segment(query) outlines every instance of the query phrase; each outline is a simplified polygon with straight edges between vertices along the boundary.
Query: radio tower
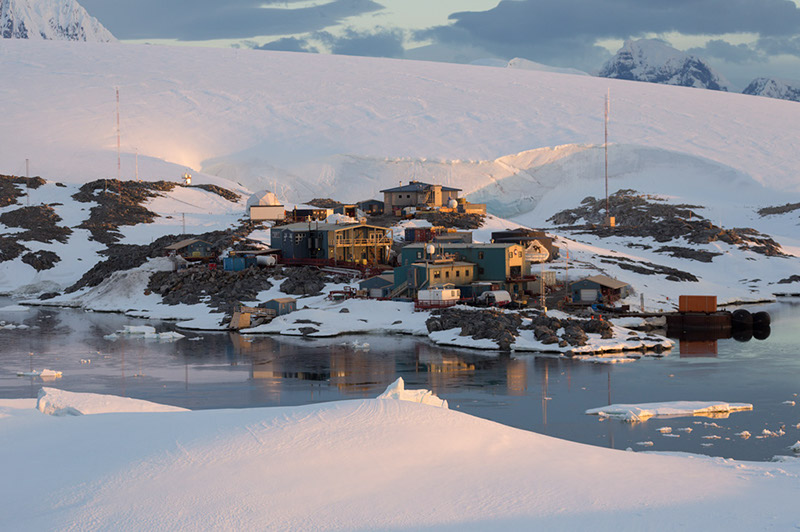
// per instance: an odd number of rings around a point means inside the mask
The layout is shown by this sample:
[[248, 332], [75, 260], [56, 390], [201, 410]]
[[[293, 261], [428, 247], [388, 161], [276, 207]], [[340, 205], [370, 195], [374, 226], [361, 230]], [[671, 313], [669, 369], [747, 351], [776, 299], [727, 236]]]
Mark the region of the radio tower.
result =
[[119, 100], [119, 89], [117, 86], [116, 91], [116, 122], [117, 144], [118, 166], [118, 171], [117, 176], [120, 196], [122, 195], [121, 174], [121, 142], [120, 123]]
[[608, 181], [608, 129], [610, 105], [610, 88], [608, 90], [605, 101], [605, 118], [604, 122], [605, 126], [604, 151], [605, 159], [605, 185], [606, 207], [606, 225], [611, 226], [611, 220], [609, 206]]

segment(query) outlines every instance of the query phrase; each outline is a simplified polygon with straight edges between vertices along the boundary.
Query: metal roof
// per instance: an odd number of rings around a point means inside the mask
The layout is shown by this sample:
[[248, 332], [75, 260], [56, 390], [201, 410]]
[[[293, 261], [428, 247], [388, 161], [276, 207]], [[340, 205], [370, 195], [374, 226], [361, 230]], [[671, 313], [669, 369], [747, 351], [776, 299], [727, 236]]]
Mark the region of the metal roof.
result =
[[612, 289], [616, 289], [623, 288], [629, 284], [604, 275], [596, 275], [585, 279], [586, 281], [590, 281]]
[[[381, 190], [380, 193], [389, 192], [424, 192], [428, 189], [434, 186], [434, 185], [417, 181], [412, 181], [408, 184], [388, 189]], [[441, 185], [441, 191], [461, 191], [462, 189]]]
[[443, 243], [414, 243], [406, 245], [403, 249], [424, 248], [429, 245], [434, 245], [437, 249], [440, 248], [444, 250], [453, 249], [473, 248], [478, 249], [490, 249], [507, 248], [511, 246], [523, 247], [518, 244], [513, 242], [501, 243], [453, 243], [445, 242]]
[[188, 246], [197, 242], [202, 242], [206, 244], [212, 245], [208, 242], [197, 239], [194, 238], [190, 239], [186, 239], [165, 247], [169, 250], [178, 250]]
[[373, 225], [357, 223], [338, 224], [332, 223], [318, 223], [313, 221], [311, 222], [301, 222], [280, 226], [274, 227], [272, 231], [281, 230], [287, 230], [292, 232], [317, 231], [336, 231], [361, 227], [367, 227], [380, 229], [388, 231], [389, 228]]

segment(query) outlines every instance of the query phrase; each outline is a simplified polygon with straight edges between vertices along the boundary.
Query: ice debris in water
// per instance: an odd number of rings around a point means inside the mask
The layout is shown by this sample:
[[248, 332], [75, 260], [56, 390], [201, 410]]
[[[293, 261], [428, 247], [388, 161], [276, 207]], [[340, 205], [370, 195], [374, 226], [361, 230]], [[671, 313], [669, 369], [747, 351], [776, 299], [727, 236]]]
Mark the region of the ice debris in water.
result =
[[439, 398], [429, 390], [422, 389], [416, 390], [405, 390], [404, 381], [401, 377], [387, 387], [387, 388], [382, 394], [378, 396], [378, 399], [390, 399], [420, 403], [447, 409], [448, 405], [447, 401]]

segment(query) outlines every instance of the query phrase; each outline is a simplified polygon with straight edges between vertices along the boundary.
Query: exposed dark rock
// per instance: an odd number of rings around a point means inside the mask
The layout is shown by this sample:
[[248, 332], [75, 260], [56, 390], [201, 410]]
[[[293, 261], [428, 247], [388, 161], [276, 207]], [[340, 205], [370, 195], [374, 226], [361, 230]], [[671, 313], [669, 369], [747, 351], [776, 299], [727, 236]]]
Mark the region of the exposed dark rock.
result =
[[664, 246], [654, 251], [661, 253], [666, 253], [678, 258], [685, 258], [707, 263], [712, 262], [714, 257], [722, 255], [722, 253], [716, 253], [704, 250], [698, 250], [689, 248], [674, 246]]
[[766, 207], [758, 210], [758, 214], [763, 217], [765, 216], [772, 215], [783, 214], [797, 210], [800, 210], [800, 203], [788, 203], [781, 206], [771, 207]]
[[642, 261], [635, 262], [630, 259], [623, 257], [607, 257], [600, 259], [600, 262], [614, 264], [625, 270], [645, 275], [665, 275], [666, 280], [677, 281], [699, 282], [698, 278], [694, 275], [690, 273], [670, 267]]
[[483, 224], [484, 216], [479, 214], [471, 213], [467, 214], [455, 212], [425, 211], [417, 212], [418, 217], [423, 218], [435, 226], [453, 227], [459, 229], [472, 230], [480, 228]]
[[602, 237], [620, 236], [637, 238], [646, 237], [652, 238], [658, 242], [668, 242], [681, 238], [690, 243], [701, 244], [720, 241], [769, 256], [785, 256], [779, 244], [768, 236], [759, 233], [751, 228], [723, 229], [695, 212], [703, 207], [692, 205], [671, 205], [651, 196], [637, 194], [635, 190], [618, 190], [609, 197], [609, 210], [611, 215], [615, 217], [616, 227], [609, 227], [604, 223], [607, 215], [605, 198], [597, 199], [589, 196], [583, 200], [580, 207], [559, 212], [547, 220], [557, 225], [568, 226], [561, 229], [570, 229], [578, 233], [589, 233]]
[[317, 331], [319, 330], [313, 327], [301, 327], [297, 330], [299, 330], [303, 336], [307, 336], [311, 334], [319, 332]]
[[18, 199], [25, 195], [25, 188], [36, 189], [45, 184], [47, 182], [40, 177], [30, 177], [30, 178], [18, 176], [0, 175], [0, 208], [17, 203]]
[[796, 282], [800, 282], [800, 275], [791, 275], [790, 277], [783, 279], [779, 280], [776, 284], [790, 284]]
[[197, 185], [191, 185], [186, 188], [198, 188], [218, 195], [231, 202], [235, 203], [239, 201], [241, 197], [240, 195], [228, 189], [212, 184], [201, 184]]
[[42, 294], [37, 297], [41, 300], [44, 300], [51, 299], [60, 295], [60, 293], [58, 292], [46, 292]]
[[230, 315], [237, 304], [241, 301], [251, 301], [256, 299], [259, 292], [271, 288], [270, 270], [259, 268], [248, 268], [239, 272], [228, 272], [218, 269], [211, 269], [204, 265], [199, 265], [175, 272], [157, 272], [152, 274], [148, 286], [149, 290], [162, 296], [163, 303], [171, 305], [182, 304], [196, 304], [202, 302]]
[[57, 254], [51, 251], [43, 250], [34, 252], [30, 252], [22, 256], [21, 260], [25, 263], [30, 265], [38, 271], [41, 271], [53, 268], [55, 264], [61, 260]]
[[29, 241], [33, 240], [48, 243], [54, 241], [66, 243], [72, 231], [69, 227], [56, 225], [62, 220], [50, 205], [36, 205], [23, 207], [0, 214], [0, 222], [10, 227], [19, 227], [27, 230], [23, 232], [14, 234], [13, 238], [19, 241]]
[[330, 276], [316, 268], [310, 267], [299, 267], [295, 268], [283, 268], [281, 273], [287, 277], [280, 285], [281, 291], [290, 295], [317, 295], [324, 289], [327, 282], [349, 282], [348, 278], [336, 276]]
[[159, 181], [155, 182], [131, 181], [121, 181], [114, 179], [101, 179], [84, 184], [72, 197], [77, 201], [86, 203], [93, 202], [98, 203], [90, 211], [90, 217], [77, 227], [90, 230], [93, 240], [109, 245], [116, 242], [122, 237], [118, 230], [119, 226], [153, 222], [157, 214], [140, 205], [149, 199], [158, 196], [158, 192], [172, 191], [179, 184], [172, 182]]
[[461, 328], [461, 336], [471, 336], [474, 339], [490, 339], [496, 341], [501, 350], [508, 351], [518, 333], [522, 320], [518, 314], [506, 313], [494, 310], [482, 310], [472, 311], [457, 309], [444, 309], [435, 313], [427, 320], [426, 324], [429, 332]]
[[342, 203], [337, 201], [330, 198], [315, 198], [305, 204], [319, 208], [332, 209], [343, 205]]
[[214, 231], [198, 235], [166, 235], [147, 245], [124, 245], [118, 244], [112, 245], [102, 252], [108, 258], [104, 261], [96, 264], [76, 283], [68, 288], [66, 292], [71, 293], [85, 286], [96, 286], [114, 272], [134, 268], [142, 265], [150, 258], [166, 255], [165, 247], [186, 238], [194, 237], [211, 243], [215, 251], [221, 251], [230, 247], [235, 247], [234, 242], [240, 241], [260, 224], [246, 222], [237, 228], [223, 231]]
[[8, 237], [0, 235], [0, 262], [12, 260], [18, 257], [28, 249], [17, 242], [15, 238]]

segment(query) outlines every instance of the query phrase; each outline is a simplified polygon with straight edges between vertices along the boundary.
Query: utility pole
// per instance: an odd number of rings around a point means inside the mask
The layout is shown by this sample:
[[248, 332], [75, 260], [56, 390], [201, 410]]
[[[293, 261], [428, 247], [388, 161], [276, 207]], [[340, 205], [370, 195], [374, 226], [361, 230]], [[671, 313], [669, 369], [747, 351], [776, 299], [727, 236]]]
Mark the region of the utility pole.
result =
[[26, 161], [26, 190], [27, 206], [30, 206], [29, 183], [28, 178], [30, 177], [29, 170], [29, 159], [26, 158], [25, 163]]
[[185, 215], [185, 213], [182, 213], [182, 234], [186, 234]]
[[119, 193], [120, 197], [122, 196], [121, 173], [121, 140], [120, 123], [119, 100], [119, 89], [117, 86], [116, 91], [116, 122], [117, 144], [118, 165], [118, 169], [117, 176], [119, 188]]

